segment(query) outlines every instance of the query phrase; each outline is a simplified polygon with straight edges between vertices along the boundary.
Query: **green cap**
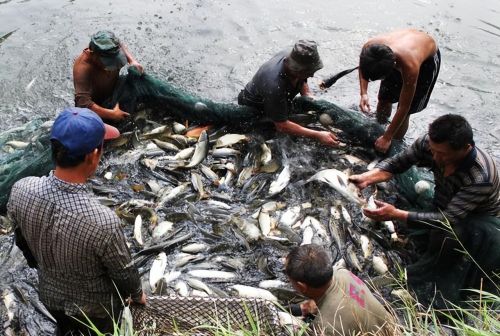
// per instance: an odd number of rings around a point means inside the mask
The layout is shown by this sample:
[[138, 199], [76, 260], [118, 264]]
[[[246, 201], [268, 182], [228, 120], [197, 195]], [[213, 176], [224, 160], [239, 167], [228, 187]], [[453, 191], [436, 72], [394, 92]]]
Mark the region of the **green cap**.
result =
[[116, 70], [121, 68], [127, 63], [127, 59], [120, 45], [119, 39], [110, 31], [99, 31], [92, 36], [89, 45], [89, 49], [96, 53], [98, 55], [106, 70]]

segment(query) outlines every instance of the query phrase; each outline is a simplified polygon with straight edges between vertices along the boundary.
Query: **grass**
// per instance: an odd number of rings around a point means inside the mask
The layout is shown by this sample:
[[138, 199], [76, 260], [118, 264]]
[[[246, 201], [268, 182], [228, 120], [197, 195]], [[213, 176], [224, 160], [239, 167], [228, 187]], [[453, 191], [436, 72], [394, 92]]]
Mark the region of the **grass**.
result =
[[[481, 289], [469, 289], [469, 299], [461, 306], [446, 301], [447, 310], [434, 309], [432, 303], [428, 305], [422, 305], [410, 291], [406, 282], [406, 271], [399, 266], [393, 279], [395, 284], [393, 290], [400, 294], [399, 299], [392, 302], [385, 302], [386, 306], [394, 315], [398, 316], [398, 329], [402, 335], [449, 335], [452, 330], [458, 335], [471, 336], [495, 336], [500, 335], [500, 297]], [[247, 336], [270, 335], [264, 332], [265, 321], [258, 321], [250, 309], [246, 309], [247, 327], [236, 328], [228, 324], [224, 324], [215, 318], [210, 324], [201, 325], [190, 330], [181, 330], [174, 324], [174, 330], [172, 334], [185, 336], [203, 332], [216, 336]], [[431, 225], [434, 227], [446, 230], [450, 236], [457, 240], [460, 245], [461, 252], [473, 261], [485, 276], [489, 280], [494, 284], [497, 291], [499, 291], [499, 283], [492, 280], [480, 267], [461, 242], [449, 222], [445, 221], [439, 225]], [[145, 333], [129, 329], [126, 333], [114, 321], [115, 329], [113, 336], [160, 335], [151, 329]], [[305, 335], [305, 326], [301, 328], [289, 329], [286, 334], [292, 336]], [[95, 327], [87, 317], [87, 324], [90, 328]], [[104, 335], [97, 330], [93, 329], [99, 336]]]

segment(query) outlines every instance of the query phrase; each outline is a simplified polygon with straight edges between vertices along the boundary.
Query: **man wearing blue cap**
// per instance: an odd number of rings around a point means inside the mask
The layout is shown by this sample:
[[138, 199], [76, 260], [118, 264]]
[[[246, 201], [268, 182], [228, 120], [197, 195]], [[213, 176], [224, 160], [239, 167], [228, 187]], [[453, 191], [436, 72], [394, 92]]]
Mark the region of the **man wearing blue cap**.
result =
[[85, 107], [97, 113], [101, 118], [118, 121], [126, 118], [129, 114], [121, 110], [118, 104], [114, 106], [106, 106], [107, 100], [111, 97], [118, 82], [120, 69], [127, 64], [134, 66], [141, 72], [143, 71], [142, 65], [138, 63], [122, 42], [110, 31], [99, 31], [92, 36], [89, 45], [75, 61], [73, 69], [74, 84], [75, 90], [75, 105], [78, 107]]
[[119, 137], [118, 129], [103, 123], [98, 115], [86, 108], [66, 108], [56, 119], [51, 130], [52, 154], [56, 167], [48, 176], [23, 178], [13, 186], [7, 207], [9, 215], [13, 220], [17, 244], [23, 252], [30, 266], [38, 269], [40, 299], [57, 321], [57, 336], [81, 332], [88, 334], [88, 328], [76, 320], [86, 321], [86, 315], [102, 333], [114, 332], [112, 318], [116, 321], [122, 306], [122, 299], [130, 297], [134, 302], [145, 304], [146, 298], [142, 290], [137, 268], [133, 265], [119, 219], [112, 210], [100, 204], [91, 194], [86, 182], [96, 171], [102, 154], [104, 140]]

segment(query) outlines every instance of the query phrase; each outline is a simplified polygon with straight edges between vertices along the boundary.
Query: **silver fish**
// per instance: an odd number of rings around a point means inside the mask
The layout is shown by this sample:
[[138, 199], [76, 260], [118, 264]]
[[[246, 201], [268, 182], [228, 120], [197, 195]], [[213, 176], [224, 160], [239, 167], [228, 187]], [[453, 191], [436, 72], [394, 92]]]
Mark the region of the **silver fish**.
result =
[[279, 224], [281, 225], [285, 225], [289, 227], [291, 227], [297, 222], [300, 217], [301, 213], [301, 207], [299, 206], [294, 206], [284, 211], [286, 212], [283, 212], [279, 220]]
[[340, 229], [340, 213], [337, 208], [332, 206], [330, 209], [330, 214], [329, 225], [330, 233], [333, 239], [334, 240], [339, 251], [343, 251], [344, 250], [345, 242], [345, 236], [344, 231]]
[[218, 139], [215, 145], [215, 148], [225, 147], [229, 147], [240, 142], [248, 140], [246, 136], [241, 134], [225, 134]]
[[275, 288], [282, 288], [287, 286], [288, 285], [284, 282], [280, 280], [264, 280], [260, 282], [259, 283], [259, 287], [264, 289]]
[[273, 196], [281, 192], [289, 183], [291, 175], [290, 173], [290, 169], [289, 165], [285, 165], [285, 166], [278, 176], [276, 180], [271, 183], [268, 194], [269, 197]]
[[152, 236], [153, 239], [157, 239], [161, 237], [172, 230], [174, 225], [172, 222], [168, 221], [162, 221], [153, 229]]
[[258, 298], [268, 300], [273, 302], [277, 302], [278, 300], [272, 293], [267, 290], [260, 288], [253, 287], [244, 285], [233, 285], [229, 287], [229, 288], [234, 291], [238, 294], [238, 296], [246, 298]]
[[259, 223], [259, 226], [261, 231], [264, 236], [268, 236], [270, 232], [271, 228], [271, 219], [268, 212], [264, 211], [261, 208], [258, 219]]
[[188, 183], [184, 183], [172, 189], [167, 193], [164, 194], [161, 198], [156, 207], [156, 209], [159, 209], [164, 207], [164, 206], [172, 201], [182, 194], [188, 189]]
[[232, 272], [230, 272], [211, 270], [206, 269], [204, 270], [192, 270], [188, 271], [188, 275], [199, 278], [218, 279], [225, 279], [227, 280], [236, 278], [236, 274]]
[[362, 270], [361, 264], [359, 260], [356, 255], [355, 251], [353, 249], [353, 245], [351, 244], [347, 246], [347, 248], [345, 256], [347, 261], [350, 265], [351, 267], [356, 269], [357, 271], [361, 272]]
[[194, 289], [200, 290], [205, 292], [209, 295], [213, 295], [213, 291], [204, 283], [200, 280], [192, 278], [190, 278], [187, 280], [187, 284]]
[[388, 270], [388, 268], [383, 258], [379, 256], [373, 256], [372, 263], [373, 268], [377, 273], [381, 275], [385, 274]]
[[188, 147], [178, 152], [173, 158], [176, 160], [186, 160], [192, 157], [195, 151], [195, 148], [193, 147]]
[[204, 188], [201, 175], [195, 172], [191, 172], [191, 182], [194, 190], [198, 192], [198, 199], [202, 199], [208, 197], [205, 191], [204, 192]]
[[189, 293], [187, 285], [184, 281], [178, 281], [174, 287], [176, 291], [177, 291], [180, 296], [184, 297], [188, 296]]
[[186, 133], [186, 127], [182, 124], [174, 121], [172, 124], [173, 130], [176, 134], [182, 134]]
[[260, 160], [261, 164], [265, 166], [271, 163], [272, 159], [272, 155], [271, 151], [267, 145], [265, 144], [267, 143], [262, 143], [260, 147], [261, 147], [261, 151]]
[[137, 215], [137, 216], [134, 223], [134, 238], [139, 245], [141, 246], [144, 244], [142, 234], [142, 219], [141, 215]]
[[214, 158], [225, 158], [231, 156], [237, 156], [241, 155], [241, 152], [237, 150], [230, 148], [218, 148], [214, 150], [213, 149], [212, 156]]
[[205, 130], [201, 132], [201, 133], [196, 144], [194, 153], [189, 164], [184, 167], [189, 168], [191, 168], [196, 166], [202, 162], [206, 157], [208, 153], [209, 147], [209, 140], [207, 132]]
[[306, 226], [308, 227], [304, 228], [303, 235], [303, 237], [301, 245], [311, 244], [313, 236], [314, 236], [314, 231], [312, 227], [313, 226]]
[[362, 248], [364, 258], [368, 258], [372, 254], [373, 250], [373, 245], [367, 236], [363, 235], [360, 236], [361, 246], [361, 250]]
[[360, 196], [359, 189], [353, 184], [348, 181], [348, 176], [344, 173], [338, 170], [334, 169], [327, 169], [318, 172], [308, 179], [306, 183], [313, 181], [317, 181], [322, 182], [327, 184], [334, 189], [348, 200], [355, 203], [359, 205], [364, 205], [366, 201]]
[[206, 244], [200, 243], [194, 243], [183, 246], [181, 249], [182, 252], [189, 253], [198, 253], [204, 251], [205, 251], [210, 247]]
[[202, 164], [200, 164], [200, 167], [201, 171], [214, 185], [218, 186], [220, 183], [220, 179], [219, 177], [213, 170], [206, 166]]
[[165, 253], [166, 252], [162, 252], [157, 255], [157, 256], [153, 262], [149, 273], [149, 283], [152, 291], [155, 292], [156, 290], [156, 285], [159, 280], [163, 277], [167, 264], [167, 257]]

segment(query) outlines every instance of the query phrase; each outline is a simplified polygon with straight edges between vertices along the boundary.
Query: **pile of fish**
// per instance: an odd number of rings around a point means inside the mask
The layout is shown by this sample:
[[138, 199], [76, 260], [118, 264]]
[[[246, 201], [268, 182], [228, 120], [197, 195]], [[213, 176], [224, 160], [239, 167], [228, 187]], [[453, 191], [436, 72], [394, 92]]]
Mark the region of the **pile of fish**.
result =
[[[363, 216], [362, 207], [375, 207], [374, 199], [395, 200], [395, 187], [387, 183], [360, 191], [348, 181], [349, 174], [365, 172], [378, 161], [372, 150], [346, 145], [338, 149], [327, 148], [309, 139], [280, 136], [266, 140], [261, 133], [241, 134], [232, 133], [226, 128], [188, 128], [174, 121], [165, 121], [161, 124], [144, 119], [142, 128], [123, 134], [106, 145], [105, 153], [98, 171], [90, 182], [99, 202], [114, 209], [122, 221], [134, 263], [139, 268], [143, 281], [143, 287], [149, 295], [205, 296], [262, 298], [285, 305], [304, 299], [292, 289], [282, 271], [284, 258], [294, 246], [312, 243], [322, 245], [331, 252], [337, 268], [343, 266], [364, 279], [383, 275], [397, 266], [406, 264], [410, 257], [392, 222], [377, 223]], [[316, 122], [307, 126], [320, 129], [322, 125]]]

